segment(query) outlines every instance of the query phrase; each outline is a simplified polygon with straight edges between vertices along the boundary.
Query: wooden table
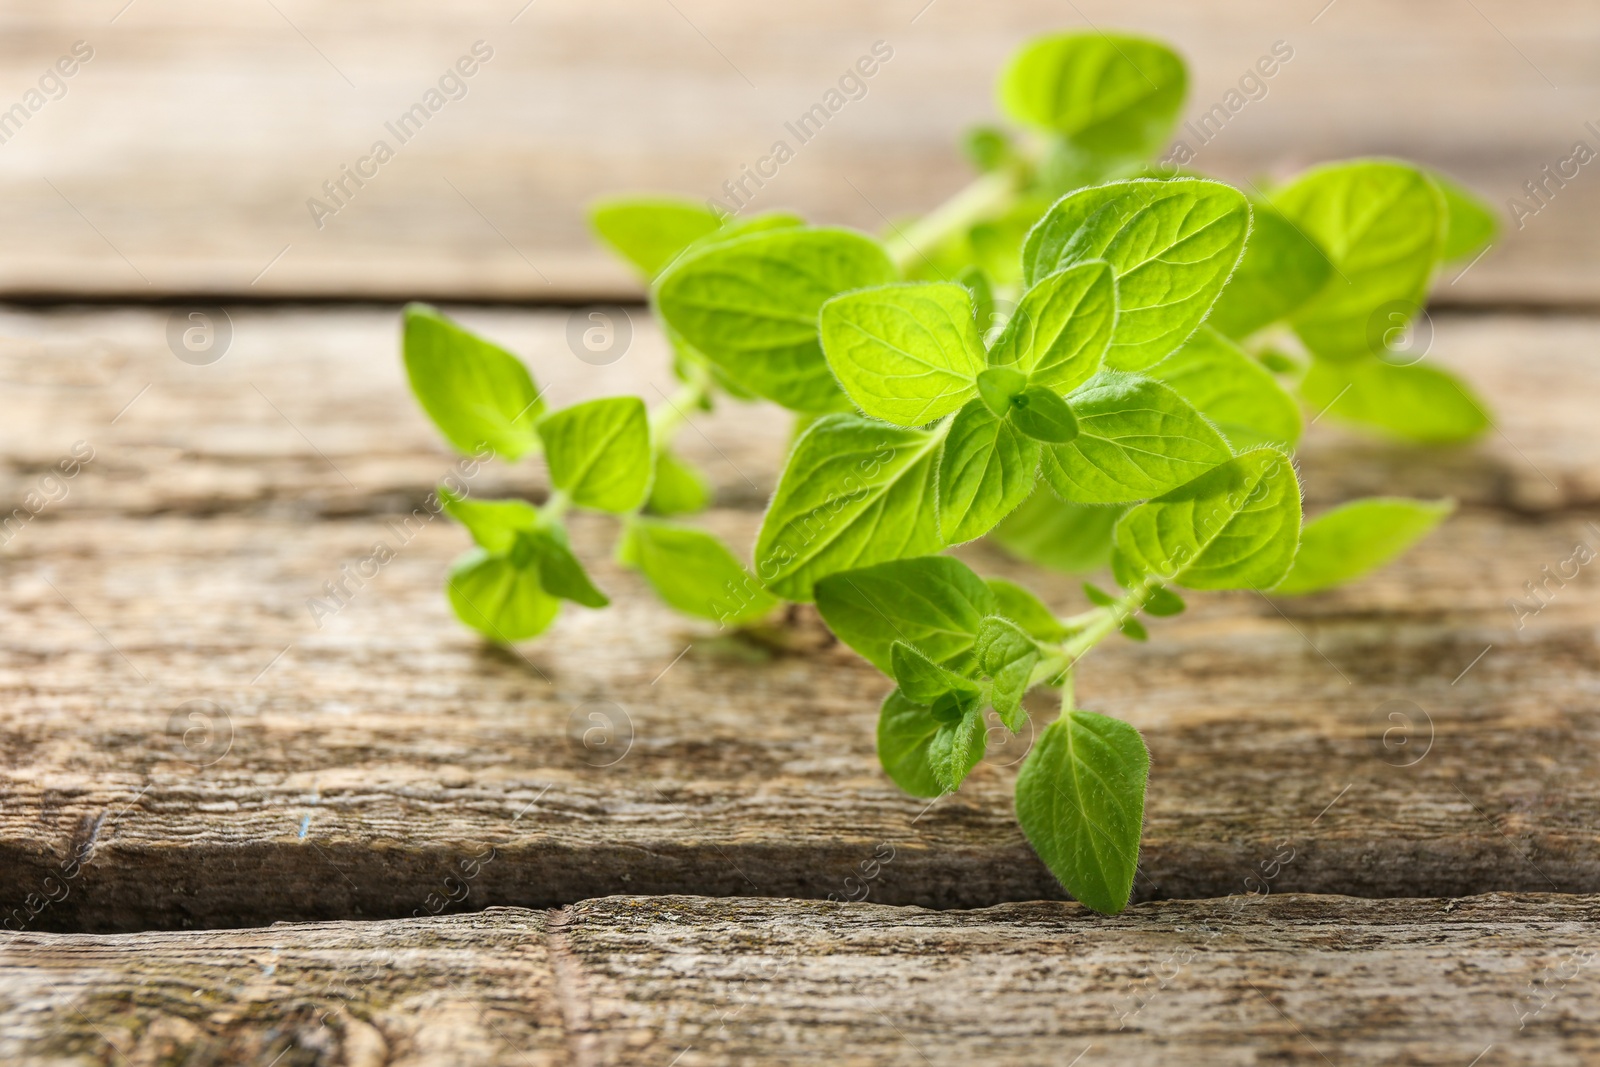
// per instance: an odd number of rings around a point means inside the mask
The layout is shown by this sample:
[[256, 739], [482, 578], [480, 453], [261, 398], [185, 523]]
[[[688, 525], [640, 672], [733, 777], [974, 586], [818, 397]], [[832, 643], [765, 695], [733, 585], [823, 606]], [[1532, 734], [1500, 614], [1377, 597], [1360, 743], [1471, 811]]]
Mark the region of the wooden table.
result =
[[[24, 86], [75, 40], [92, 41], [96, 57], [0, 151], [6, 241], [0, 249], [0, 501], [54, 498], [0, 545], [0, 905], [0, 1061], [11, 1063], [1081, 1063], [1581, 1064], [1600, 1061], [1600, 660], [1595, 576], [1587, 566], [1522, 626], [1507, 602], [1600, 533], [1596, 212], [1587, 173], [1465, 275], [1440, 281], [1433, 354], [1494, 401], [1499, 429], [1471, 448], [1403, 449], [1316, 424], [1300, 456], [1311, 512], [1375, 490], [1457, 498], [1459, 515], [1381, 576], [1311, 599], [1198, 594], [1145, 645], [1111, 644], [1084, 666], [1084, 699], [1144, 730], [1155, 761], [1134, 907], [1110, 920], [1068, 903], [1016, 829], [1008, 798], [1023, 742], [995, 748], [959, 794], [930, 804], [901, 795], [877, 768], [872, 730], [885, 682], [801, 610], [764, 634], [734, 637], [669, 614], [608, 557], [609, 521], [577, 522], [573, 543], [616, 602], [607, 612], [570, 611], [547, 637], [510, 651], [487, 648], [451, 619], [439, 585], [466, 535], [441, 521], [423, 524], [335, 616], [315, 619], [306, 602], [386, 538], [454, 463], [405, 392], [393, 300], [420, 295], [464, 301], [451, 312], [526, 357], [552, 403], [670, 388], [664, 343], [640, 305], [626, 356], [594, 368], [566, 348], [569, 308], [517, 303], [621, 299], [638, 291], [586, 243], [577, 211], [593, 192], [644, 185], [709, 192], [875, 39], [893, 40], [896, 59], [773, 193], [817, 216], [861, 225], [933, 202], [964, 180], [950, 138], [986, 115], [989, 72], [1022, 35], [1064, 18], [1051, 4], [818, 4], [789, 15], [716, 1], [652, 3], [265, 4], [88, 0], [68, 7], [6, 5], [8, 83]], [[1197, 110], [1274, 40], [1292, 40], [1298, 59], [1217, 144], [1213, 170], [1240, 177], [1328, 156], [1396, 151], [1450, 167], [1498, 201], [1568, 148], [1600, 110], [1588, 68], [1600, 22], [1580, 4], [1266, 4], [1080, 4], [1082, 18], [1163, 32], [1192, 54]], [[747, 547], [782, 459], [787, 427], [769, 409], [732, 405], [695, 420], [683, 446], [717, 483], [710, 527]], [[302, 201], [477, 39], [496, 48], [469, 91], [320, 232]], [[167, 325], [197, 299], [228, 307], [233, 338], [220, 361], [197, 367], [173, 358]], [[542, 496], [540, 465], [485, 469], [473, 491]], [[1381, 743], [1395, 700], [1417, 712], [1401, 756]], [[1029, 575], [1059, 611], [1082, 606], [1073, 580]], [[1020, 566], [982, 545], [963, 553], [981, 573], [1021, 575]], [[77, 446], [82, 471], [58, 483], [43, 480]], [[612, 729], [584, 744], [595, 711]]]

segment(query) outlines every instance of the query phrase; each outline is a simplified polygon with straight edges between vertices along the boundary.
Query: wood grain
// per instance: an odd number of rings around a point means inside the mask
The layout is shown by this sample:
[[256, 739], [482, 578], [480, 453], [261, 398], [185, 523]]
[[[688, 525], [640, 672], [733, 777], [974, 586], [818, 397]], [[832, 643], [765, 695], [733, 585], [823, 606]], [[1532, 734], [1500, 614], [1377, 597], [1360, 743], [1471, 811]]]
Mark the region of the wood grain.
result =
[[1592, 995], [1597, 899], [1535, 895], [1375, 902], [1278, 894], [1138, 905], [1110, 920], [1069, 904], [1039, 902], [960, 912], [785, 900], [619, 897], [584, 902], [551, 915], [499, 908], [474, 916], [275, 927], [252, 931], [118, 935], [23, 935], [0, 950], [0, 1054], [17, 1065], [269, 1062], [304, 1064], [599, 1064], [870, 1063], [1163, 1064], [1353, 1063], [1570, 1065], [1600, 1056], [1600, 1012]]
[[[380, 917], [499, 904], [548, 906], [613, 892], [825, 896], [883, 841], [898, 851], [872, 899], [950, 908], [1061, 895], [1015, 827], [1010, 785], [1026, 742], [997, 745], [960, 794], [931, 804], [899, 794], [877, 768], [872, 732], [885, 681], [824, 633], [808, 611], [762, 635], [736, 636], [672, 615], [609, 561], [609, 519], [577, 523], [573, 540], [616, 602], [604, 612], [571, 611], [542, 639], [511, 652], [486, 647], [452, 620], [439, 588], [445, 565], [467, 543], [460, 531], [434, 522], [401, 547], [385, 520], [81, 516], [25, 531], [0, 569], [7, 639], [0, 664], [0, 897], [14, 926], [86, 930], [252, 925], [276, 919]], [[1155, 758], [1138, 895], [1140, 899], [1230, 894], [1287, 849], [1277, 889], [1379, 896], [1600, 890], [1600, 794], [1588, 770], [1600, 755], [1593, 575], [1585, 569], [1519, 632], [1506, 600], [1594, 535], [1591, 512], [1532, 521], [1469, 511], [1383, 576], [1320, 598], [1276, 603], [1251, 595], [1195, 595], [1190, 613], [1154, 623], [1151, 644], [1111, 643], [1082, 666], [1078, 699], [1143, 729]], [[319, 628], [307, 603], [381, 539], [399, 554]], [[750, 542], [755, 515], [722, 510], [706, 521], [738, 546]], [[1073, 581], [1028, 576], [1060, 611], [1084, 606]], [[476, 878], [445, 893], [443, 880], [491, 847], [496, 858]], [[983, 573], [1024, 577], [1020, 568], [980, 548], [970, 557]]]
[[[1195, 166], [1240, 181], [1283, 175], [1325, 158], [1397, 154], [1449, 169], [1510, 217], [1506, 202], [1570, 153], [1600, 109], [1589, 61], [1600, 39], [1600, 16], [1579, 0], [1520, 5], [1504, 0], [1384, 4], [1377, 0], [1229, 0], [1199, 8], [1169, 0], [1085, 0], [1073, 7], [1033, 0], [998, 5], [907, 0], [871, 5], [825, 0], [795, 10], [714, 0], [525, 5], [518, 0], [365, 2], [220, 5], [194, 0], [88, 0], [74, 5], [3, 4], [0, 107], [14, 104], [75, 41], [87, 41], [95, 56], [1, 148], [0, 213], [8, 238], [0, 258], [0, 293], [17, 296], [209, 294], [570, 300], [637, 292], [637, 284], [590, 242], [582, 206], [598, 193], [657, 188], [707, 198], [758, 160], [879, 39], [895, 56], [757, 196], [757, 206], [793, 206], [818, 219], [873, 229], [942, 201], [970, 177], [954, 146], [965, 127], [994, 119], [992, 83], [1000, 64], [1030, 34], [1066, 27], [1120, 27], [1168, 38], [1189, 57], [1192, 73], [1188, 119], [1210, 110], [1280, 40], [1295, 56], [1199, 153]], [[1452, 302], [1592, 304], [1600, 294], [1600, 255], [1589, 236], [1600, 213], [1600, 185], [1585, 167], [1470, 272], [1441, 278], [1440, 296]], [[494, 56], [404, 145], [385, 130], [480, 39]], [[306, 204], [382, 137], [397, 151], [320, 229]]]
[[[408, 393], [399, 359], [395, 309], [232, 309], [230, 347], [213, 365], [193, 366], [174, 358], [166, 336], [171, 318], [185, 324], [186, 308], [0, 312], [0, 406], [0, 500], [16, 505], [78, 440], [94, 448], [98, 457], [44, 515], [262, 513], [336, 517], [409, 512], [455, 463]], [[1316, 507], [1375, 492], [1447, 497], [1527, 514], [1600, 505], [1600, 440], [1592, 431], [1591, 397], [1600, 392], [1600, 321], [1586, 316], [1439, 314], [1428, 358], [1461, 373], [1493, 409], [1500, 427], [1475, 444], [1457, 448], [1410, 448], [1368, 439], [1317, 420], [1299, 455], [1309, 499]], [[637, 307], [610, 312], [630, 324], [631, 344], [613, 363], [597, 367], [576, 357], [566, 341], [570, 313], [456, 309], [463, 321], [523, 356], [556, 407], [601, 395], [631, 392], [658, 406], [674, 388], [661, 335], [648, 315]], [[710, 416], [696, 415], [678, 438], [683, 453], [706, 471], [726, 507], [763, 508], [782, 465], [791, 422], [769, 406], [726, 403]], [[542, 466], [535, 460], [515, 467], [491, 466], [471, 482], [477, 493], [539, 496], [544, 490]]]

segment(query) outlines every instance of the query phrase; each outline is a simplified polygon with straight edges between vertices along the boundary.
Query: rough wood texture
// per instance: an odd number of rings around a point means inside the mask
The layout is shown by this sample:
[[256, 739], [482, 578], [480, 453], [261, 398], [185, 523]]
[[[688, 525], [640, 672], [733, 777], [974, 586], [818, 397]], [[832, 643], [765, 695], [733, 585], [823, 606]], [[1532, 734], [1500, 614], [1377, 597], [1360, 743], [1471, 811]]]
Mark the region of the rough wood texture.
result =
[[[575, 541], [618, 604], [606, 612], [571, 611], [548, 636], [516, 653], [488, 650], [449, 617], [439, 582], [465, 536], [437, 521], [404, 538], [393, 527], [451, 464], [405, 393], [394, 352], [394, 314], [386, 311], [240, 314], [231, 350], [210, 367], [182, 364], [166, 349], [164, 316], [145, 311], [7, 316], [7, 413], [0, 426], [8, 498], [17, 501], [81, 438], [97, 452], [67, 490], [0, 550], [6, 642], [0, 660], [0, 900], [13, 927], [98, 930], [258, 924], [276, 919], [402, 916], [434, 906], [550, 905], [616, 891], [823, 896], [881, 841], [900, 849], [874, 899], [951, 907], [1059, 893], [1020, 837], [1009, 808], [1018, 743], [997, 749], [960, 795], [930, 807], [898, 794], [876, 766], [872, 731], [884, 681], [827, 637], [807, 613], [763, 637], [736, 637], [669, 614], [608, 560], [608, 522], [580, 521]], [[1140, 898], [1227, 894], [1289, 847], [1281, 888], [1378, 895], [1600, 889], [1596, 790], [1583, 770], [1598, 755], [1593, 580], [1587, 568], [1520, 632], [1506, 602], [1600, 534], [1590, 419], [1596, 325], [1589, 319], [1455, 316], [1442, 320], [1438, 346], [1496, 400], [1506, 431], [1471, 450], [1391, 452], [1383, 462], [1407, 491], [1458, 494], [1472, 506], [1400, 566], [1349, 590], [1279, 606], [1250, 596], [1196, 596], [1189, 615], [1159, 623], [1151, 646], [1110, 645], [1085, 665], [1082, 698], [1147, 730], [1156, 758]], [[717, 475], [726, 505], [706, 521], [740, 548], [748, 545], [787, 430], [768, 408], [730, 407], [684, 435], [685, 448]], [[602, 392], [667, 388], [659, 343], [641, 322], [635, 349], [614, 365], [595, 369], [564, 350], [562, 315], [471, 312], [468, 320], [529, 355], [557, 405]], [[1337, 478], [1335, 460], [1378, 452], [1332, 433], [1308, 453], [1307, 480], [1324, 501], [1366, 488], [1374, 463]], [[320, 628], [307, 604], [382, 539], [400, 553]], [[1380, 742], [1394, 700], [1414, 702], [1414, 747], [1387, 754]], [[474, 480], [478, 492], [539, 492], [538, 463]], [[442, 880], [490, 845], [498, 851], [477, 877], [440, 895]], [[1073, 581], [1032, 576], [1062, 611], [1081, 602]], [[981, 547], [969, 555], [988, 574], [1021, 570]], [[592, 734], [591, 712], [612, 716], [622, 732]]]
[[[127, 514], [265, 512], [330, 517], [406, 512], [450, 470], [453, 461], [409, 394], [398, 355], [398, 317], [395, 310], [233, 309], [231, 345], [217, 363], [195, 367], [177, 360], [167, 346], [168, 310], [0, 312], [0, 382], [6, 390], [0, 427], [0, 501], [17, 501], [80, 439], [96, 449], [97, 457], [46, 517], [82, 512]], [[1319, 421], [1299, 456], [1313, 506], [1376, 492], [1442, 496], [1524, 512], [1548, 512], [1600, 504], [1600, 440], [1593, 432], [1592, 397], [1600, 393], [1600, 320], [1583, 316], [1440, 314], [1430, 356], [1462, 374], [1490, 403], [1501, 428], [1462, 448], [1409, 448], [1363, 438]], [[631, 345], [613, 364], [597, 367], [576, 358], [566, 341], [569, 312], [459, 311], [462, 320], [524, 356], [555, 406], [626, 391], [658, 405], [674, 386], [660, 334], [646, 311], [633, 307]], [[782, 465], [790, 421], [769, 406], [729, 403], [710, 416], [697, 415], [679, 437], [683, 453], [707, 471], [726, 506], [763, 507]], [[472, 482], [484, 494], [543, 492], [542, 469], [537, 461], [510, 468], [493, 465]]]
[[[104, 930], [257, 924], [279, 918], [389, 917], [431, 906], [462, 862], [496, 849], [477, 877], [452, 886], [450, 907], [557, 904], [611, 892], [824, 896], [882, 841], [898, 850], [873, 899], [948, 907], [1060, 895], [1014, 825], [1009, 790], [1022, 744], [999, 745], [959, 795], [931, 804], [900, 795], [877, 768], [872, 733], [885, 682], [805, 616], [760, 642], [675, 617], [608, 561], [609, 521], [580, 522], [573, 538], [617, 603], [605, 612], [574, 611], [519, 653], [487, 649], [450, 617], [439, 588], [445, 563], [466, 545], [459, 529], [430, 524], [319, 630], [305, 602], [392, 532], [378, 518], [299, 523], [262, 518], [84, 518], [24, 530], [2, 568], [7, 641], [0, 666], [0, 747], [9, 761], [0, 788], [0, 902], [28, 929]], [[1454, 895], [1495, 890], [1600, 891], [1600, 793], [1587, 770], [1600, 755], [1593, 576], [1586, 570], [1519, 634], [1504, 601], [1594, 533], [1582, 514], [1529, 522], [1476, 511], [1460, 517], [1384, 577], [1318, 599], [1274, 604], [1250, 595], [1194, 595], [1189, 614], [1154, 623], [1151, 644], [1111, 643], [1083, 665], [1079, 699], [1140, 726], [1155, 754], [1139, 898], [1228, 894], [1289, 848], [1277, 889], [1369, 895]], [[1410, 748], [1387, 754], [1380, 740], [1393, 699], [1415, 719]], [[754, 533], [751, 512], [715, 512], [708, 522], [739, 545]], [[1069, 579], [1040, 580], [1061, 611], [1083, 603]], [[1020, 569], [981, 549], [971, 557], [983, 572], [1018, 575]], [[187, 716], [191, 699], [215, 702], [213, 732]], [[611, 717], [617, 732], [589, 736], [592, 712]]]
[[277, 927], [255, 931], [107, 936], [28, 934], [0, 950], [0, 1056], [18, 1065], [268, 1062], [303, 1064], [737, 1064], [748, 1063], [1245, 1065], [1262, 1063], [1585, 1064], [1600, 1056], [1600, 1003], [1592, 994], [1600, 906], [1593, 897], [1512, 896], [1373, 902], [1334, 897], [1273, 896], [1138, 905], [1114, 920], [1058, 903], [1010, 904], [967, 913], [815, 902], [619, 897], [585, 902], [549, 916], [504, 908], [469, 917]]
[[[1280, 39], [1295, 56], [1199, 153], [1194, 165], [1242, 181], [1335, 157], [1395, 153], [1447, 168], [1500, 206], [1569, 154], [1600, 108], [1589, 67], [1600, 33], [1594, 6], [1574, 0], [1520, 6], [1504, 0], [1386, 4], [1378, 0], [1232, 0], [1200, 6], [1168, 0], [1029, 1], [1000, 5], [902, 0], [873, 5], [827, 0], [798, 9], [715, 0], [526, 5], [519, 0], [224, 4], [192, 0], [88, 0], [70, 5], [11, 2], [0, 8], [7, 108], [79, 39], [96, 49], [93, 58], [3, 146], [1, 292], [46, 295], [208, 293], [569, 299], [637, 289], [585, 234], [581, 205], [600, 192], [656, 188], [709, 197], [785, 139], [799, 151], [755, 201], [868, 228], [941, 201], [970, 176], [955, 147], [962, 129], [995, 118], [991, 84], [1002, 61], [1031, 33], [1064, 27], [1126, 27], [1171, 39], [1191, 60], [1190, 119], [1210, 110]], [[1586, 167], [1468, 274], [1441, 279], [1440, 295], [1453, 301], [1594, 302], [1600, 295], [1600, 254], [1588, 238], [1600, 213], [1600, 187]], [[895, 57], [806, 145], [784, 131], [880, 39]], [[495, 54], [408, 144], [384, 131], [479, 39]], [[383, 137], [397, 153], [319, 230], [306, 204]]]

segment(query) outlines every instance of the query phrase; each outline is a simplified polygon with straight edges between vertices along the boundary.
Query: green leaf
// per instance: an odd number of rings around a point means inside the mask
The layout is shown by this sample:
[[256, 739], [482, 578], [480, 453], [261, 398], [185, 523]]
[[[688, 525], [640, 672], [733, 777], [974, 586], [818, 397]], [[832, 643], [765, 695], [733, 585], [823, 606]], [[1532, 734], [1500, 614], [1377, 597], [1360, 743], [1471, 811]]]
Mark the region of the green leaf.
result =
[[948, 544], [959, 544], [984, 535], [1028, 497], [1036, 481], [1041, 447], [1010, 422], [996, 418], [981, 400], [972, 400], [954, 417], [945, 438], [938, 466], [938, 508], [941, 538]]
[[1009, 421], [1030, 438], [1048, 444], [1066, 444], [1076, 439], [1080, 431], [1075, 413], [1070, 405], [1058, 395], [1042, 387], [1032, 386], [1013, 399]]
[[1286, 455], [1271, 448], [1249, 451], [1180, 487], [1132, 509], [1116, 526], [1112, 573], [1126, 589], [1147, 578], [1197, 589], [1268, 589], [1281, 580], [1291, 566], [1300, 533], [1301, 507], [1298, 479]]
[[655, 459], [655, 475], [647, 505], [649, 510], [656, 515], [667, 516], [696, 513], [708, 507], [713, 497], [713, 489], [703, 473], [668, 448], [657, 452]]
[[542, 522], [538, 509], [526, 501], [514, 499], [481, 501], [462, 497], [441, 486], [438, 492], [444, 511], [466, 528], [475, 543], [492, 554], [504, 554], [510, 551], [518, 532], [536, 529]]
[[1269, 371], [1212, 328], [1203, 325], [1183, 347], [1146, 372], [1153, 379], [1164, 382], [1219, 428], [1235, 449], [1270, 444], [1292, 449], [1302, 433], [1302, 419], [1297, 404]]
[[937, 458], [945, 433], [905, 429], [851, 415], [827, 415], [810, 426], [794, 446], [762, 524], [755, 550], [756, 573], [772, 592], [789, 600], [810, 601], [814, 582], [830, 574], [890, 560], [935, 553], [945, 546], [939, 535], [935, 504]]
[[1179, 595], [1164, 587], [1156, 587], [1146, 595], [1144, 609], [1148, 614], [1158, 617], [1174, 616], [1183, 612], [1186, 608], [1185, 602]]
[[1444, 197], [1426, 173], [1407, 164], [1385, 161], [1354, 161], [1315, 168], [1276, 193], [1273, 204], [1323, 248], [1335, 270], [1321, 291], [1294, 314], [1291, 321], [1307, 347], [1320, 358], [1351, 361], [1381, 351], [1383, 330], [1373, 325], [1395, 310], [1410, 318], [1422, 305], [1444, 242], [1447, 209]]
[[1033, 672], [1042, 655], [1032, 637], [1014, 622], [997, 616], [990, 616], [981, 623], [975, 647], [980, 668], [991, 680], [990, 700], [1002, 722], [1013, 733], [1019, 731], [1027, 716], [1021, 702], [1029, 687]]
[[1116, 291], [1110, 264], [1100, 260], [1088, 260], [1052, 274], [1027, 291], [987, 355], [991, 365], [1011, 367], [1027, 377], [1028, 383], [1066, 394], [1093, 376], [1100, 368], [1111, 339], [1117, 315]]
[[1135, 618], [1129, 617], [1122, 620], [1118, 627], [1119, 631], [1132, 640], [1139, 642], [1147, 642], [1149, 635], [1147, 629]]
[[616, 513], [632, 512], [643, 504], [651, 484], [652, 462], [648, 417], [643, 402], [635, 397], [616, 397], [584, 402], [554, 413], [540, 423], [539, 432], [544, 444], [552, 485], [567, 493], [578, 506]]
[[1427, 501], [1386, 497], [1356, 500], [1334, 508], [1304, 525], [1299, 549], [1290, 572], [1273, 590], [1275, 594], [1293, 596], [1316, 592], [1348, 582], [1386, 566], [1429, 533], [1455, 509], [1453, 500]]
[[1230, 338], [1242, 338], [1289, 315], [1321, 290], [1332, 273], [1332, 266], [1320, 248], [1275, 208], [1258, 203], [1253, 208], [1253, 227], [1246, 250], [1231, 280], [1220, 295], [1208, 319], [1208, 325]]
[[1223, 435], [1171, 388], [1146, 377], [1117, 372], [1103, 372], [1069, 398], [1078, 420], [1079, 434], [1072, 442], [1047, 448], [1043, 470], [1052, 487], [1066, 501], [1083, 504], [1111, 504], [1146, 499], [1181, 485], [1233, 455]]
[[1015, 622], [1027, 633], [1038, 640], [1054, 643], [1065, 640], [1072, 633], [1056, 617], [1045, 604], [1026, 588], [1004, 579], [992, 578], [986, 582], [994, 596], [994, 614]]
[[447, 595], [457, 617], [468, 626], [494, 641], [507, 644], [537, 636], [550, 626], [559, 612], [561, 602], [541, 588], [537, 569], [518, 567], [507, 556], [490, 554], [481, 548], [474, 548], [456, 560], [450, 569], [446, 583]]
[[978, 375], [976, 382], [980, 399], [989, 412], [998, 418], [1004, 419], [1010, 417], [1013, 400], [1029, 388], [1027, 376], [1010, 366], [995, 366], [987, 369]]
[[892, 675], [892, 646], [897, 639], [912, 645], [930, 659], [941, 664], [960, 662], [974, 643], [982, 619], [996, 611], [996, 600], [988, 585], [961, 562], [945, 555], [898, 560], [831, 575], [815, 583], [816, 604], [831, 632], [884, 673]]
[[1444, 262], [1464, 260], [1477, 255], [1498, 236], [1499, 226], [1498, 217], [1490, 205], [1466, 188], [1437, 172], [1430, 172], [1430, 176], [1439, 188], [1445, 200], [1447, 217], [1446, 230], [1441, 256]]
[[1013, 56], [1000, 77], [998, 91], [1001, 108], [1019, 122], [1061, 135], [1076, 151], [1093, 156], [1144, 159], [1158, 151], [1172, 132], [1187, 90], [1187, 74], [1181, 57], [1161, 43], [1138, 37], [1097, 32], [1056, 34], [1033, 39]]
[[1315, 361], [1299, 387], [1306, 405], [1334, 419], [1373, 428], [1393, 437], [1425, 444], [1446, 444], [1470, 440], [1492, 425], [1483, 403], [1465, 383], [1443, 369], [1425, 365], [1399, 366], [1374, 359], [1334, 365]]
[[1137, 370], [1154, 364], [1181, 345], [1206, 316], [1239, 261], [1250, 229], [1250, 208], [1243, 194], [1224, 184], [1196, 177], [1167, 180], [1143, 179], [1109, 183], [1067, 195], [1057, 202], [1028, 234], [1023, 255], [1025, 277], [1030, 285], [1070, 265], [1092, 259], [1108, 260], [1115, 274], [1117, 316], [1104, 364], [1111, 369]]
[[872, 239], [849, 230], [806, 227], [758, 232], [688, 253], [675, 262], [655, 283], [655, 301], [666, 323], [740, 387], [799, 412], [821, 413], [845, 410], [849, 405], [825, 360], [818, 337], [817, 320], [822, 304], [838, 293], [893, 282], [898, 274], [884, 250]]
[[1092, 583], [1084, 582], [1082, 588], [1087, 599], [1093, 604], [1100, 607], [1110, 607], [1116, 603], [1117, 598]]
[[900, 639], [891, 644], [891, 672], [901, 691], [911, 700], [926, 705], [934, 705], [946, 694], [953, 693], [969, 708], [976, 705], [982, 691], [980, 686], [965, 677], [935, 663], [913, 646]]
[[626, 196], [601, 199], [590, 207], [590, 222], [597, 234], [618, 253], [640, 270], [647, 279], [656, 274], [694, 241], [720, 229], [722, 218], [706, 207], [689, 199], [667, 196]]
[[877, 748], [881, 764], [888, 775], [902, 790], [914, 796], [928, 798], [940, 796], [947, 791], [930, 766], [929, 748], [941, 725], [926, 706], [915, 704], [896, 688], [885, 700], [882, 706], [877, 731]]
[[995, 313], [995, 297], [992, 283], [981, 267], [972, 266], [962, 271], [959, 281], [968, 291], [972, 302], [973, 316], [980, 340], [984, 338], [992, 323]]
[[971, 297], [966, 287], [951, 283], [901, 283], [840, 294], [821, 305], [819, 330], [828, 364], [848, 395], [864, 413], [901, 426], [922, 426], [960, 408], [976, 391], [975, 378], [987, 365], [974, 316]]
[[1039, 857], [1076, 900], [1103, 914], [1116, 914], [1126, 907], [1136, 873], [1150, 755], [1136, 729], [1124, 722], [1087, 711], [1071, 711], [1043, 730], [1024, 763], [1016, 781], [1016, 812], [1023, 831]]
[[1061, 500], [1042, 484], [1018, 509], [1001, 522], [992, 535], [993, 540], [1009, 553], [1027, 562], [1067, 573], [1083, 573], [1104, 565], [1110, 558], [1113, 528], [1127, 508], [1071, 504]]
[[410, 304], [404, 310], [403, 356], [411, 387], [422, 407], [452, 447], [465, 454], [474, 454], [486, 447], [505, 460], [517, 460], [536, 446], [535, 424], [544, 410], [537, 390], [525, 366], [511, 353], [472, 334], [426, 305]]
[[538, 584], [551, 596], [573, 601], [591, 608], [603, 608], [609, 604], [608, 598], [593, 585], [581, 564], [566, 543], [564, 530], [558, 526], [526, 531], [518, 531], [508, 557], [514, 565], [537, 574]]
[[986, 751], [987, 735], [986, 725], [978, 707], [963, 708], [959, 717], [942, 721], [928, 744], [927, 758], [930, 771], [944, 792], [955, 792]]
[[676, 524], [637, 518], [629, 524], [618, 553], [624, 563], [639, 570], [662, 600], [681, 613], [714, 620], [726, 626], [738, 626], [760, 619], [777, 607], [779, 602], [761, 586], [720, 539], [705, 531]]

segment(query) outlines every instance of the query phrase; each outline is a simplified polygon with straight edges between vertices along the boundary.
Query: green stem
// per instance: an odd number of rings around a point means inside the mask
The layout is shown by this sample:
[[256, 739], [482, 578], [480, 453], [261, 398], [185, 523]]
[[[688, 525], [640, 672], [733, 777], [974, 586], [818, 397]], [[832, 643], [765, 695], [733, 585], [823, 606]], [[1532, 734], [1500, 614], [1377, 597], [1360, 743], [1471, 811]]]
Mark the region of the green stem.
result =
[[1114, 603], [1076, 617], [1068, 622], [1083, 620], [1086, 624], [1082, 630], [1061, 644], [1060, 651], [1069, 663], [1068, 668], [1102, 640], [1120, 628], [1121, 624], [1142, 610], [1147, 599], [1159, 584], [1148, 578], [1137, 584]]
[[886, 243], [891, 258], [902, 271], [908, 270], [917, 260], [952, 236], [1006, 209], [1020, 189], [1023, 178], [1016, 168], [1003, 168], [980, 176], [937, 207], [902, 229], [896, 229]]
[[658, 454], [668, 448], [678, 431], [687, 420], [689, 411], [699, 406], [710, 393], [712, 386], [711, 374], [706, 369], [690, 361], [684, 361], [683, 366], [688, 379], [680, 385], [673, 395], [651, 411], [649, 418], [652, 442]]
[[538, 509], [541, 517], [552, 524], [559, 523], [572, 503], [570, 496], [563, 490], [557, 489], [552, 489], [544, 504]]

